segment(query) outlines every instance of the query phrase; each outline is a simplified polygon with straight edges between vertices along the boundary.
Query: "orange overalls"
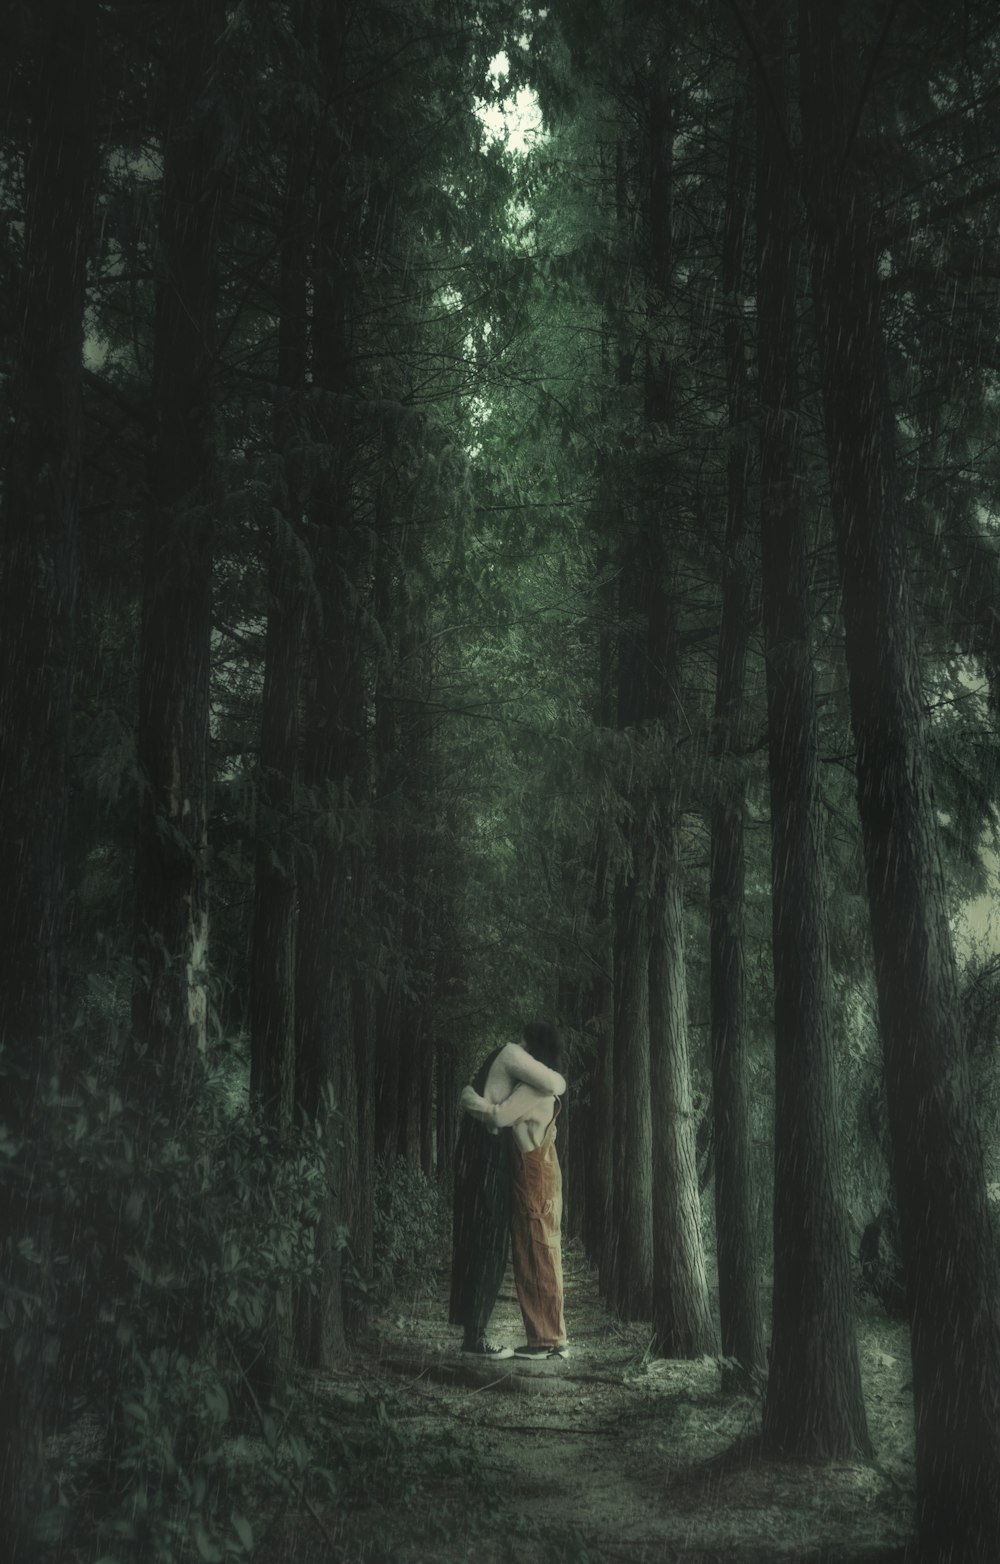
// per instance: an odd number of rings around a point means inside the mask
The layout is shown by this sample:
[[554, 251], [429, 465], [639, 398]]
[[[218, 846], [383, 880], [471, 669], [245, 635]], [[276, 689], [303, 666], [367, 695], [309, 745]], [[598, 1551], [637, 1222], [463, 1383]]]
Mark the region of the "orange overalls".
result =
[[521, 1149], [512, 1135], [510, 1143], [512, 1182], [511, 1235], [515, 1284], [529, 1347], [564, 1345], [567, 1339], [563, 1311], [563, 1277], [561, 1253], [562, 1180], [556, 1149], [556, 1120], [561, 1106], [557, 1098], [554, 1113], [539, 1147], [526, 1151]]

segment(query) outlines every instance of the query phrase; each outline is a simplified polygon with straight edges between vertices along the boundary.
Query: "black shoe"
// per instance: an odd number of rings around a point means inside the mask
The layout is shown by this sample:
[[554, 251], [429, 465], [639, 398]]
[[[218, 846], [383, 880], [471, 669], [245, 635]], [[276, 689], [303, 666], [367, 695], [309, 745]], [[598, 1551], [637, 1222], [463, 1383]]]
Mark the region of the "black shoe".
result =
[[482, 1337], [471, 1345], [463, 1345], [461, 1350], [463, 1355], [469, 1355], [492, 1360], [502, 1360], [511, 1358], [515, 1355], [512, 1348], [495, 1342], [486, 1337]]
[[550, 1346], [535, 1346], [526, 1345], [516, 1348], [513, 1355], [517, 1358], [533, 1361], [540, 1361], [552, 1359], [568, 1359], [570, 1352], [569, 1345], [565, 1343], [560, 1345]]

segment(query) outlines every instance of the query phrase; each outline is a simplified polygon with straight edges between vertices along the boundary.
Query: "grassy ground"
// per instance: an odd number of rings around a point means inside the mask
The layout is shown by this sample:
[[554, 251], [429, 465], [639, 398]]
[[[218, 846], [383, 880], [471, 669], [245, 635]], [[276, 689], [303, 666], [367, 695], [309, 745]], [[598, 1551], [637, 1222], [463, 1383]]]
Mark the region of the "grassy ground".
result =
[[[311, 1379], [308, 1394], [340, 1446], [341, 1492], [336, 1502], [291, 1508], [257, 1544], [255, 1558], [276, 1564], [452, 1564], [542, 1560], [554, 1563], [709, 1564], [729, 1559], [736, 1564], [836, 1564], [901, 1558], [911, 1531], [913, 1496], [912, 1412], [906, 1330], [874, 1309], [859, 1313], [859, 1334], [868, 1413], [877, 1459], [817, 1466], [763, 1461], [756, 1447], [760, 1405], [754, 1396], [721, 1395], [717, 1363], [652, 1361], [645, 1326], [621, 1326], [605, 1313], [588, 1266], [573, 1245], [566, 1252], [566, 1311], [574, 1355], [564, 1364], [481, 1364], [458, 1356], [456, 1333], [446, 1325], [445, 1273], [432, 1293], [417, 1294], [378, 1317], [353, 1361], [337, 1376]], [[523, 1336], [509, 1276], [491, 1330], [514, 1346]]]

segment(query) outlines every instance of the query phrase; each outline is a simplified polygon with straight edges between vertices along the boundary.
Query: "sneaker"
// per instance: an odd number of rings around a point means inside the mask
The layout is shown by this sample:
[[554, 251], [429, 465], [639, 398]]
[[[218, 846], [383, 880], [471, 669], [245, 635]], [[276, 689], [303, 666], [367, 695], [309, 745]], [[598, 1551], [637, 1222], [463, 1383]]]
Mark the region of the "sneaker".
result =
[[486, 1337], [482, 1337], [471, 1346], [466, 1345], [461, 1348], [462, 1355], [471, 1355], [495, 1361], [509, 1359], [515, 1355], [512, 1348], [495, 1342]]
[[534, 1346], [526, 1345], [516, 1348], [513, 1355], [517, 1358], [533, 1361], [540, 1361], [554, 1359], [568, 1359], [570, 1352], [569, 1345], [565, 1343], [560, 1345], [548, 1346]]

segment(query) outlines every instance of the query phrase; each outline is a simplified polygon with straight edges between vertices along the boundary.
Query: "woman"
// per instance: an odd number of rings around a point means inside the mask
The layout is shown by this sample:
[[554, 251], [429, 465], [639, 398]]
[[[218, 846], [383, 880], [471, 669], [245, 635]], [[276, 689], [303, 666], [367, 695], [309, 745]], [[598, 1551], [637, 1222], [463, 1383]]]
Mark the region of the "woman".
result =
[[465, 1087], [460, 1105], [468, 1116], [495, 1134], [510, 1128], [510, 1219], [515, 1285], [526, 1332], [526, 1344], [513, 1353], [517, 1358], [539, 1359], [569, 1356], [563, 1310], [563, 1282], [561, 1249], [562, 1180], [555, 1144], [557, 1118], [567, 1083], [558, 1068], [561, 1063], [561, 1042], [556, 1028], [537, 1022], [524, 1027], [523, 1046], [509, 1045], [490, 1060], [481, 1088]]

